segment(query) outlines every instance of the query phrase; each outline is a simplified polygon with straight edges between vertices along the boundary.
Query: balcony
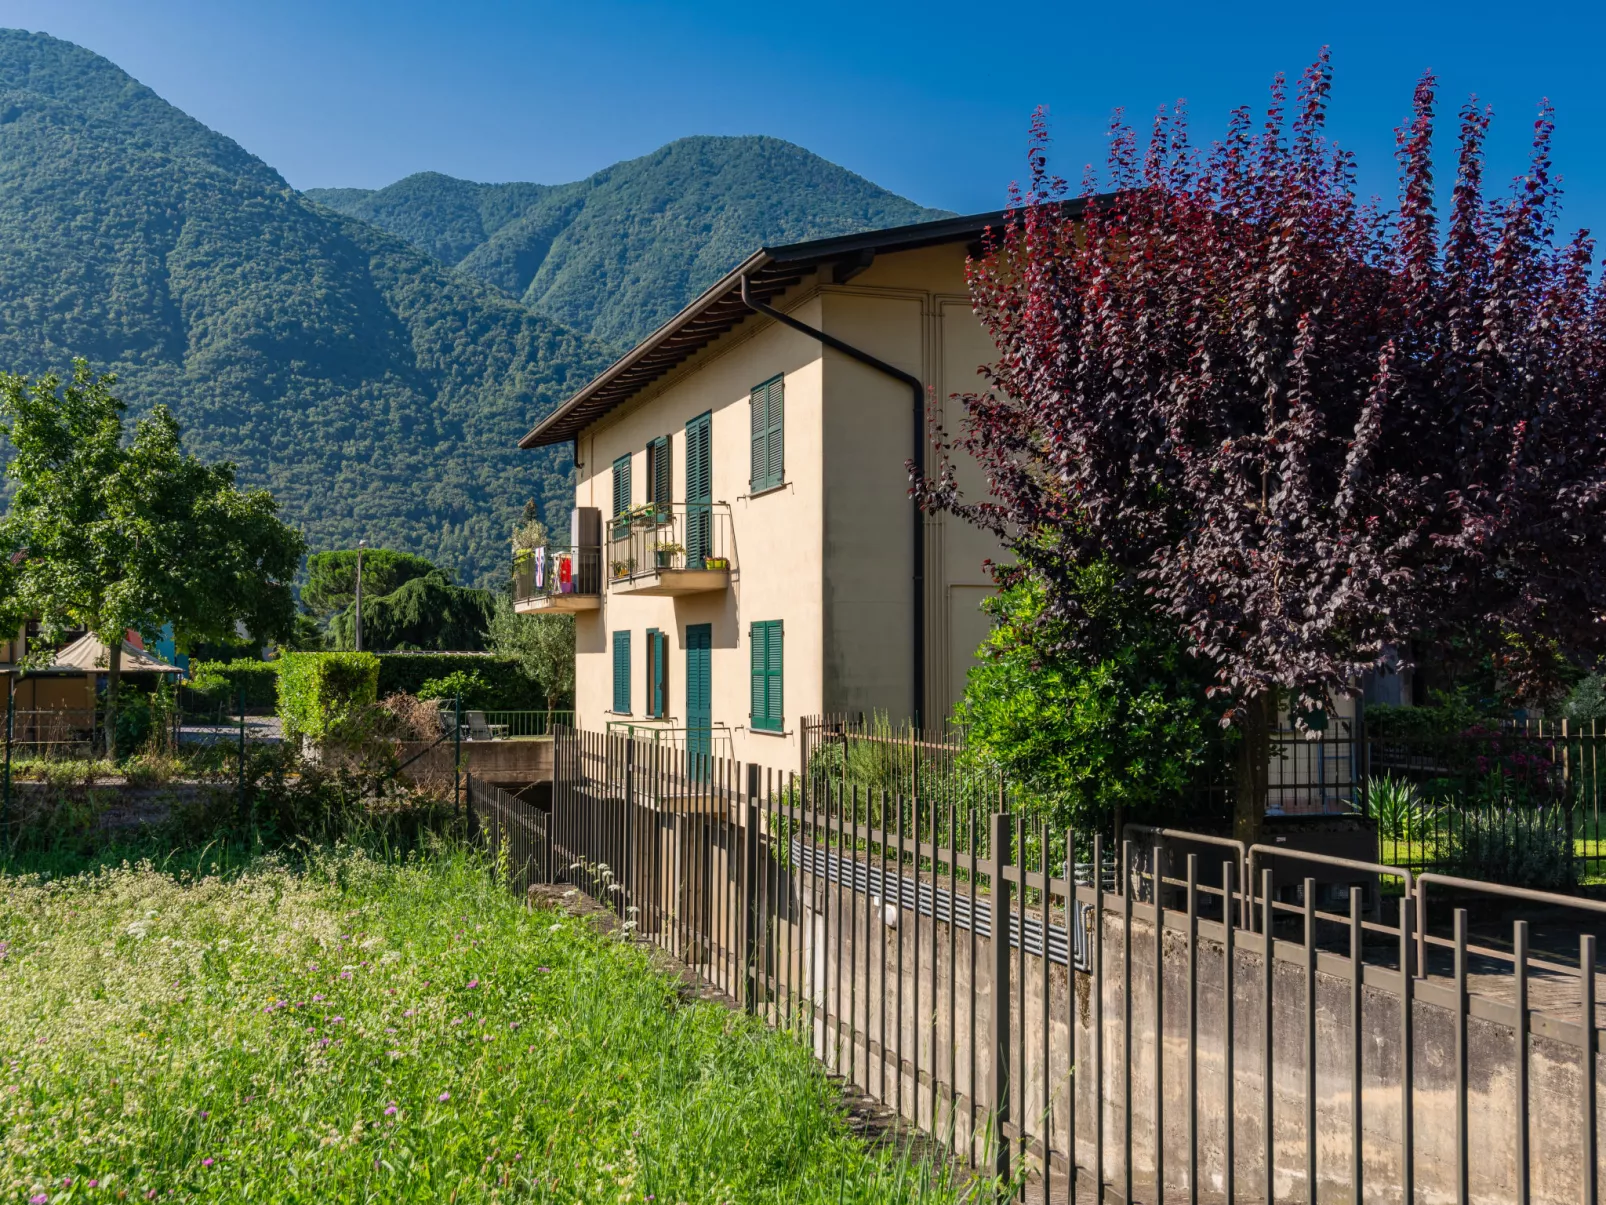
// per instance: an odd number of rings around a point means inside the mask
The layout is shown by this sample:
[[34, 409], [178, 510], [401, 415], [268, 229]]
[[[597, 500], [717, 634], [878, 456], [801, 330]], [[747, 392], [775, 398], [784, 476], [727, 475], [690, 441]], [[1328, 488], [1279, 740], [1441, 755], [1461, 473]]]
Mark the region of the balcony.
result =
[[547, 547], [535, 550], [515, 562], [513, 587], [514, 609], [520, 613], [572, 613], [598, 609], [601, 605], [602, 567], [602, 550], [597, 547]]
[[611, 521], [606, 534], [607, 569], [610, 589], [615, 593], [662, 596], [680, 596], [728, 589], [734, 564], [730, 509], [727, 503], [680, 503], [676, 504], [648, 504]]

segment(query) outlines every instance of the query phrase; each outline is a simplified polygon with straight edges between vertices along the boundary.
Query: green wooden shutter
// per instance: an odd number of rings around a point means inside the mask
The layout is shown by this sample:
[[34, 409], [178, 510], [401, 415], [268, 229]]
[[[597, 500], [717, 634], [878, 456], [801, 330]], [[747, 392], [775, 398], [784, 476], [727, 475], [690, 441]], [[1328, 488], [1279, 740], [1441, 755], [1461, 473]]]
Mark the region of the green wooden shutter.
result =
[[706, 558], [714, 553], [712, 545], [711, 414], [706, 413], [686, 423], [685, 479], [686, 483], [686, 525], [685, 530], [686, 564], [688, 568], [702, 569]]
[[751, 446], [750, 469], [750, 492], [757, 492], [780, 485], [784, 478], [784, 381], [778, 376], [753, 388], [750, 394], [750, 426]]
[[666, 435], [655, 439], [648, 447], [649, 473], [649, 486], [652, 504], [662, 513], [667, 513], [672, 503], [671, 443]]
[[615, 631], [613, 635], [613, 711], [618, 714], [629, 714], [631, 710], [631, 633], [627, 631]]
[[750, 653], [750, 724], [753, 729], [766, 728], [767, 708], [767, 688], [766, 677], [767, 655], [766, 651], [768, 630], [766, 623], [754, 622], [749, 627]]
[[782, 620], [754, 622], [750, 627], [750, 664], [751, 670], [750, 723], [755, 730], [782, 731], [784, 724], [783, 680], [783, 631]]
[[612, 474], [613, 514], [615, 518], [627, 512], [631, 505], [632, 486], [631, 479], [631, 456], [625, 455], [613, 461]]

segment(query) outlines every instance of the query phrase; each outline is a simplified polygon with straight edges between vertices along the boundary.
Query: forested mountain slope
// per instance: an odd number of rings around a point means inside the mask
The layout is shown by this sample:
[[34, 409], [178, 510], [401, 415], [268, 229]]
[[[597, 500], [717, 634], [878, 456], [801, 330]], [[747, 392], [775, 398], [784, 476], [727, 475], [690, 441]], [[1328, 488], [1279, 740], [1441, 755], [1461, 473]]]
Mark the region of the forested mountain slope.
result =
[[166, 401], [182, 419], [189, 447], [210, 458], [233, 458], [248, 483], [270, 486], [316, 549], [367, 539], [427, 556], [470, 581], [493, 581], [505, 573], [506, 534], [527, 497], [555, 515], [568, 503], [567, 453], [520, 453], [515, 442], [533, 421], [607, 362], [603, 348], [384, 231], [306, 201], [267, 165], [173, 107], [103, 58], [67, 42], [21, 31], [0, 33], [0, 370], [65, 373], [75, 355], [120, 375], [124, 397], [138, 409]]
[[310, 189], [306, 195], [342, 212], [377, 224], [523, 301], [536, 311], [618, 346], [629, 345], [656, 327], [760, 245], [785, 243], [935, 219], [947, 214], [919, 206], [792, 144], [768, 136], [681, 138], [642, 158], [613, 165], [582, 181], [564, 185], [478, 184], [430, 172], [414, 175], [380, 190]]

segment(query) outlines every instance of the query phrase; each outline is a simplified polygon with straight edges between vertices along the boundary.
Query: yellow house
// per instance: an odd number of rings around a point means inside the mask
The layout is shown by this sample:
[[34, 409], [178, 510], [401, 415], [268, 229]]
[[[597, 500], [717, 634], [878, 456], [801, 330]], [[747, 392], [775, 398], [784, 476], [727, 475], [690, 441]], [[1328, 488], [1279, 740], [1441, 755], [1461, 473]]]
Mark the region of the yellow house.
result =
[[966, 256], [1000, 215], [993, 213], [759, 250], [538, 424], [519, 446], [572, 445], [578, 480], [570, 539], [518, 567], [516, 605], [521, 612], [571, 611], [577, 618], [577, 722], [581, 728], [645, 727], [692, 748], [784, 770], [800, 766], [800, 722], [811, 714], [877, 712], [941, 725], [988, 626], [980, 604], [993, 588], [983, 562], [998, 552], [992, 539], [961, 521], [921, 513], [909, 497], [908, 463], [926, 456], [928, 398], [939, 416], [950, 395], [983, 388], [977, 368], [992, 358], [993, 345], [973, 314], [964, 274]]

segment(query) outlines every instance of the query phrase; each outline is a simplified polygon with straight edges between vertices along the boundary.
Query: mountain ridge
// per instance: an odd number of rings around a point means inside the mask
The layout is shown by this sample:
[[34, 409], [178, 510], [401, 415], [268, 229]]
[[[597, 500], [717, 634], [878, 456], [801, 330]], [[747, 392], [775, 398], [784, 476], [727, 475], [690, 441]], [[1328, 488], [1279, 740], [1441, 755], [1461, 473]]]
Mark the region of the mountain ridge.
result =
[[[794, 144], [765, 135], [703, 136], [679, 138], [644, 156], [611, 165], [581, 180], [565, 184], [482, 184], [436, 173], [416, 173], [379, 190], [309, 189], [305, 195], [340, 212], [379, 224], [554, 319], [620, 347], [635, 343], [760, 245], [799, 241], [952, 216], [948, 211], [921, 207]], [[765, 195], [763, 185], [777, 179], [787, 186]]]

